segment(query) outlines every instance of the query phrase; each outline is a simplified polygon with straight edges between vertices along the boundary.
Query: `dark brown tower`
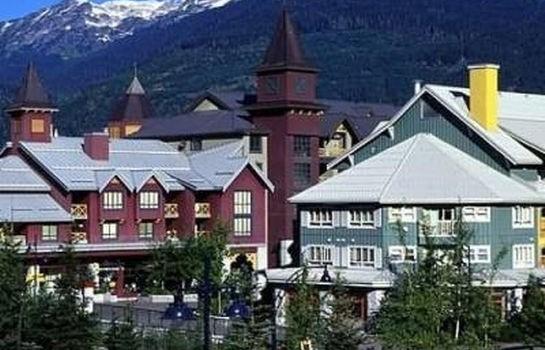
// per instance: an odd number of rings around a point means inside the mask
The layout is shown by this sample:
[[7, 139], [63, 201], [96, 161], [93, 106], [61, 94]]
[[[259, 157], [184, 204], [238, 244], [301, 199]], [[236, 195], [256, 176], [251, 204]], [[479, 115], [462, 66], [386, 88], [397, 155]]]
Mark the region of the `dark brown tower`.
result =
[[141, 127], [144, 119], [151, 118], [153, 117], [153, 109], [147, 97], [146, 93], [135, 72], [135, 75], [130, 85], [125, 93], [118, 101], [114, 107], [109, 119], [108, 127], [108, 131], [111, 138], [122, 138], [128, 136], [137, 132]]
[[34, 64], [30, 63], [27, 68], [20, 87], [13, 103], [7, 108], [6, 112], [10, 118], [10, 140], [16, 150], [20, 141], [27, 142], [50, 142], [52, 131], [52, 115], [59, 110], [51, 103], [50, 98], [42, 84]]
[[318, 71], [306, 59], [297, 34], [288, 12], [284, 8], [273, 38], [268, 48], [263, 61], [257, 71], [257, 103], [248, 108], [257, 127], [269, 133], [268, 146], [269, 177], [275, 185], [275, 191], [269, 202], [269, 265], [273, 267], [285, 262], [286, 247], [294, 240], [296, 215], [294, 206], [288, 203], [288, 198], [316, 183], [319, 175], [319, 141], [320, 117], [323, 113], [323, 108], [316, 99], [316, 91]]

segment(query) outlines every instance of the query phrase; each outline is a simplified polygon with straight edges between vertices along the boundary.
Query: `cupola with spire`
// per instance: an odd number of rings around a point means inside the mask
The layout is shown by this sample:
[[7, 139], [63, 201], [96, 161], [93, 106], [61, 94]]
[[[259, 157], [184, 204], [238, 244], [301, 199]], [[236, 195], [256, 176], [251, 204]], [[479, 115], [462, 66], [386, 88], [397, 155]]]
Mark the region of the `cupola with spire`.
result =
[[135, 73], [132, 81], [125, 93], [116, 103], [109, 118], [108, 127], [108, 132], [111, 138], [123, 138], [135, 133], [142, 127], [143, 120], [154, 116], [153, 108], [139, 79], [137, 71], [135, 67]]
[[273, 37], [262, 62], [257, 71], [257, 95], [258, 105], [264, 105], [268, 108], [276, 106], [301, 107], [313, 109], [317, 109], [316, 96], [316, 90], [318, 70], [307, 60], [294, 25], [286, 8], [282, 12]]
[[52, 133], [52, 116], [58, 110], [51, 100], [39, 77], [36, 67], [33, 63], [29, 63], [14, 101], [7, 107], [6, 112], [10, 118], [10, 139], [15, 149], [20, 142], [50, 142]]

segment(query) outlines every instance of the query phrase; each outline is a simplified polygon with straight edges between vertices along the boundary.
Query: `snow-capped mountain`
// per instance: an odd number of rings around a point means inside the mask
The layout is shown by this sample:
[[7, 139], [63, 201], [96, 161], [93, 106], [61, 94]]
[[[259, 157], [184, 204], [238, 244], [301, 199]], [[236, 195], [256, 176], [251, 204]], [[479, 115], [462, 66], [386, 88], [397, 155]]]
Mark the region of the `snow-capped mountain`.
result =
[[67, 57], [71, 57], [99, 49], [118, 39], [131, 35], [140, 28], [155, 23], [160, 20], [176, 20], [183, 17], [210, 9], [223, 6], [233, 0], [110, 0], [101, 2], [90, 0], [64, 0], [55, 5], [30, 14], [22, 18], [0, 23], [0, 55], [4, 56], [18, 51], [33, 50], [48, 54], [57, 54]]

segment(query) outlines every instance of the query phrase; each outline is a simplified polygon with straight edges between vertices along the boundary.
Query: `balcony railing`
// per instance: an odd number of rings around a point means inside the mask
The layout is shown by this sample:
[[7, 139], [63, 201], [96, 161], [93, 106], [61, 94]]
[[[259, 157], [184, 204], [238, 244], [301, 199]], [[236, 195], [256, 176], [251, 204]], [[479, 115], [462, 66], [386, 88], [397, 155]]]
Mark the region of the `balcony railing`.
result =
[[174, 203], [168, 203], [166, 204], [165, 205], [165, 218], [171, 219], [176, 218], [180, 217], [179, 216], [178, 204]]
[[195, 206], [195, 217], [198, 218], [211, 218], [211, 207], [209, 203], [196, 203]]
[[443, 237], [453, 237], [455, 230], [455, 221], [439, 221], [431, 223], [430, 225], [421, 225], [419, 228], [420, 234], [422, 235], [427, 232], [430, 236]]
[[85, 204], [73, 204], [71, 207], [71, 215], [74, 220], [86, 220], [88, 217], [88, 212], [87, 205]]
[[319, 151], [319, 156], [321, 157], [330, 158], [334, 158], [339, 156], [344, 153], [347, 149], [340, 147], [326, 147], [324, 148], [320, 148]]
[[71, 240], [73, 244], [87, 244], [88, 242], [87, 237], [87, 233], [85, 232], [72, 232], [71, 235]]

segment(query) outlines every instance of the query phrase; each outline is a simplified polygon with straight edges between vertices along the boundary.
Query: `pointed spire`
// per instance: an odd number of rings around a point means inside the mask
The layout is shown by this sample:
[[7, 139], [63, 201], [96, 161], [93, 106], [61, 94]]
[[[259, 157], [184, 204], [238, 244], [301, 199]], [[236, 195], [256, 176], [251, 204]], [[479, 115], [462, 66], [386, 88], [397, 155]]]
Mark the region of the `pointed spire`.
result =
[[128, 89], [127, 88], [126, 94], [131, 95], [145, 95], [146, 93], [143, 87], [138, 78], [138, 67], [136, 63], [134, 65], [134, 76], [132, 81]]
[[313, 66], [306, 59], [297, 33], [287, 9], [284, 7], [273, 38], [268, 48], [261, 66], [260, 71], [272, 69], [285, 68], [295, 68], [309, 70], [315, 70]]
[[42, 84], [35, 66], [31, 61], [28, 66], [22, 81], [22, 83], [18, 91], [14, 102], [9, 106], [8, 110], [14, 110], [24, 108], [55, 109], [55, 107], [51, 102], [48, 94]]
[[109, 119], [111, 121], [140, 121], [140, 120], [153, 117], [154, 113], [151, 104], [148, 99], [144, 88], [138, 78], [138, 71], [136, 65], [135, 66], [133, 80], [123, 96], [119, 99], [114, 107]]

